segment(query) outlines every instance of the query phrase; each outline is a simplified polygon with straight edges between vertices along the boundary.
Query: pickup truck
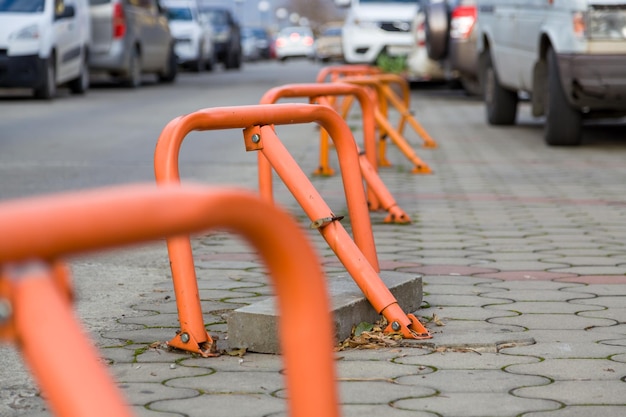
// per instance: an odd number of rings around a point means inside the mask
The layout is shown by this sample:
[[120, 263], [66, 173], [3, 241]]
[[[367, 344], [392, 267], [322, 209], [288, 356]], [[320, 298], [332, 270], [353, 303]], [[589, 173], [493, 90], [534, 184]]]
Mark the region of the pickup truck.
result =
[[583, 120], [596, 117], [623, 117], [626, 113], [626, 1], [610, 0], [480, 0], [478, 4], [478, 19], [477, 52], [479, 56], [479, 73], [484, 92], [487, 122], [493, 125], [511, 125], [515, 123], [520, 93], [530, 96], [532, 115], [536, 117], [545, 116], [544, 139], [549, 146], [573, 146], [581, 144]]

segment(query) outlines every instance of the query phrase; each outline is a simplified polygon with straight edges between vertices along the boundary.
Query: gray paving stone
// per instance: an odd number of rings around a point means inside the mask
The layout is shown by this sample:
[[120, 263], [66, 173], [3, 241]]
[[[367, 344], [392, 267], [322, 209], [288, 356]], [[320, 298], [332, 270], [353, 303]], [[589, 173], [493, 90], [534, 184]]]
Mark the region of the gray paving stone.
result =
[[599, 358], [591, 359], [551, 359], [549, 358], [539, 363], [528, 364], [512, 365], [506, 368], [507, 372], [526, 375], [541, 375], [557, 381], [584, 381], [617, 380], [626, 374], [626, 365], [606, 359]]
[[445, 307], [423, 308], [417, 312], [420, 317], [425, 317], [431, 320], [435, 314], [444, 324], [449, 320], [467, 320], [471, 321], [484, 320], [495, 317], [505, 317], [518, 315], [517, 313], [506, 309], [499, 310], [491, 309], [488, 307]]
[[365, 405], [361, 404], [346, 404], [341, 407], [340, 412], [343, 417], [362, 417], [368, 415], [375, 416], [398, 417], [437, 417], [437, 415], [429, 412], [421, 412], [402, 410], [392, 407], [389, 405], [373, 405], [369, 404]]
[[597, 380], [593, 381], [557, 381], [550, 385], [538, 387], [525, 387], [514, 390], [515, 395], [526, 398], [539, 398], [557, 401], [567, 405], [626, 405], [623, 394], [626, 387], [626, 383], [622, 381], [610, 380]]
[[205, 417], [209, 412], [211, 416], [220, 417], [251, 417], [262, 416], [274, 413], [283, 412], [286, 410], [286, 404], [284, 400], [268, 395], [251, 394], [247, 395], [233, 394], [213, 394], [209, 395], [203, 395], [189, 399], [179, 400], [172, 400], [158, 401], [151, 404], [151, 409], [163, 412], [184, 412], [187, 417]]
[[524, 315], [509, 317], [499, 317], [488, 320], [490, 323], [497, 324], [517, 326], [535, 330], [535, 329], [584, 330], [591, 327], [605, 327], [612, 326], [616, 324], [614, 320], [599, 318], [590, 318], [567, 314], [522, 314]]
[[555, 410], [560, 407], [557, 402], [548, 400], [519, 398], [506, 393], [448, 393], [444, 395], [427, 398], [414, 398], [402, 399], [394, 402], [393, 406], [404, 410], [428, 411], [451, 417], [515, 417], [524, 412], [533, 411]]
[[342, 404], [373, 404], [382, 405], [392, 403], [399, 398], [416, 397], [430, 397], [436, 394], [435, 390], [431, 388], [423, 386], [411, 386], [401, 385], [392, 381], [378, 380], [374, 377], [369, 380], [340, 380], [338, 385], [339, 389], [339, 396]]
[[[557, 410], [549, 412], [549, 417], [587, 417], [591, 416], [614, 417], [622, 417], [624, 413], [624, 409], [623, 406], [567, 406], [567, 407]], [[524, 414], [524, 417], [545, 417], [548, 413], [543, 413], [534, 413]]]
[[200, 392], [194, 389], [172, 389], [174, 388], [164, 386], [161, 382], [147, 383], [143, 382], [139, 383], [127, 383], [118, 384], [129, 405], [140, 406], [145, 406], [157, 400], [180, 399], [189, 399], [200, 395]]
[[409, 356], [398, 358], [394, 362], [406, 364], [431, 367], [438, 370], [499, 370], [512, 364], [522, 364], [539, 362], [540, 358], [529, 356], [524, 356], [523, 352], [519, 355], [514, 354], [518, 348], [506, 349], [506, 351], [512, 354], [486, 353], [478, 353], [470, 351], [464, 352], [435, 352], [428, 355], [420, 356]]
[[527, 374], [525, 375], [513, 375], [501, 370], [438, 370], [435, 372], [424, 375], [414, 375], [402, 377], [395, 379], [397, 383], [405, 385], [413, 385], [429, 387], [447, 395], [450, 393], [506, 393], [515, 388], [522, 386], [537, 386], [544, 385], [550, 382], [546, 377]]
[[593, 298], [594, 294], [587, 292], [573, 292], [576, 290], [569, 288], [566, 290], [544, 290], [538, 291], [534, 289], [517, 289], [509, 291], [505, 293], [488, 293], [481, 296], [485, 298], [504, 298], [516, 301], [569, 301], [575, 299]]
[[[591, 343], [586, 340], [581, 340], [577, 342], [545, 342], [527, 346], [523, 346], [502, 350], [501, 353], [510, 353], [514, 355], [527, 355], [552, 359], [575, 359], [598, 358], [606, 358], [622, 351], [623, 347], [606, 345], [601, 343]], [[612, 360], [616, 360], [614, 356]]]
[[388, 361], [370, 360], [356, 360], [348, 359], [336, 362], [337, 377], [341, 380], [367, 380], [371, 378], [381, 379], [396, 380], [401, 377], [408, 375], [419, 374], [424, 373], [416, 366]]
[[494, 311], [513, 311], [525, 314], [578, 314], [583, 315], [588, 312], [600, 312], [603, 308], [602, 306], [581, 304], [574, 304], [574, 302], [537, 301], [519, 301], [514, 303], [502, 305], [503, 304], [486, 306], [483, 308], [490, 311], [493, 316]]
[[195, 368], [182, 367], [178, 366], [172, 368], [169, 363], [132, 363], [130, 364], [123, 364], [120, 366], [110, 367], [111, 372], [116, 381], [123, 383], [160, 383], [173, 379], [182, 378], [184, 379], [192, 376], [203, 375], [208, 375], [215, 372], [208, 368], [203, 368], [199, 367]]
[[237, 372], [220, 371], [212, 373], [208, 375], [203, 375], [197, 378], [190, 376], [167, 381], [166, 385], [175, 388], [191, 388], [200, 390], [205, 393], [216, 394], [238, 394], [242, 395], [255, 394], [265, 394], [269, 395], [280, 389], [284, 389], [285, 384], [285, 380], [284, 376], [274, 371], [257, 371], [244, 373], [243, 369]]

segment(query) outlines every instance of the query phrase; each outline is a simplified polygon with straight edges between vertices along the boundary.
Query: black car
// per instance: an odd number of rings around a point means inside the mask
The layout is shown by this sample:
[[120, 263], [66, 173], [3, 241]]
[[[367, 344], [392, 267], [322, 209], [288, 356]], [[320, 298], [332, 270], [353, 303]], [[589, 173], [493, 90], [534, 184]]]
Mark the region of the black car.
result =
[[214, 34], [214, 45], [218, 62], [222, 63], [226, 69], [240, 69], [242, 60], [241, 35], [240, 26], [230, 9], [226, 7], [210, 4], [204, 4], [200, 1], [199, 6], [199, 13], [204, 16], [206, 20], [210, 22], [213, 28]]

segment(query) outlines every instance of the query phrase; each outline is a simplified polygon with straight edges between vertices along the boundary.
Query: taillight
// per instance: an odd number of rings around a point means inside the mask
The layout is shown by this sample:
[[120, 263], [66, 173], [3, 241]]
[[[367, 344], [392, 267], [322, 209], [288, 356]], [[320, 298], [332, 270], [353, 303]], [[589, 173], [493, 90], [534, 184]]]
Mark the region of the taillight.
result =
[[425, 47], [426, 46], [425, 35], [425, 22], [420, 22], [417, 28], [416, 35], [416, 42], [417, 46], [421, 47]]
[[457, 6], [454, 10], [451, 17], [450, 30], [450, 37], [456, 39], [467, 39], [470, 35], [476, 22], [477, 14], [476, 6]]
[[113, 38], [116, 39], [121, 38], [125, 35], [126, 31], [126, 25], [124, 12], [122, 3], [115, 3], [113, 11]]
[[285, 46], [286, 44], [286, 40], [283, 38], [277, 38], [275, 44], [275, 46], [280, 48]]
[[314, 41], [312, 37], [309, 36], [305, 36], [303, 39], [303, 43], [308, 46], [313, 45]]

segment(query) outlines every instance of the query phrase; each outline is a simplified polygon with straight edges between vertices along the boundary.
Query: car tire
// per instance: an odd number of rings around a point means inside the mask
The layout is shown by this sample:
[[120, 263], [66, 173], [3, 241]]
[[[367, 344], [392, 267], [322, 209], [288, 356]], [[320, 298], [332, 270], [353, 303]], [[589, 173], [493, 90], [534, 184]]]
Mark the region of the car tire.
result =
[[158, 78], [161, 83], [172, 83], [176, 79], [178, 68], [177, 57], [173, 47], [171, 47], [169, 53], [167, 60], [166, 67], [165, 71], [158, 74]]
[[137, 49], [133, 49], [129, 62], [129, 66], [126, 78], [122, 81], [124, 86], [130, 88], [137, 88], [141, 86], [142, 71], [141, 66], [141, 61], [139, 53]]
[[71, 93], [79, 95], [85, 94], [89, 87], [90, 82], [89, 77], [88, 56], [85, 49], [83, 52], [83, 57], [81, 63], [81, 67], [79, 76], [73, 80], [69, 82], [68, 86], [69, 86]]
[[231, 70], [237, 70], [241, 68], [242, 55], [240, 50], [238, 49], [231, 49], [228, 54], [226, 60], [225, 64], [225, 68]]
[[546, 103], [545, 107], [546, 111], [546, 119], [544, 131], [544, 137], [546, 144], [553, 146], [577, 146], [581, 144], [582, 128], [582, 113], [578, 110], [571, 106], [563, 90], [558, 65], [556, 54], [551, 47], [547, 52], [547, 86]]
[[450, 24], [449, 17], [449, 13], [447, 1], [442, 1], [435, 3], [429, 2], [425, 9], [425, 23], [424, 21], [426, 50], [429, 58], [436, 61], [444, 59], [447, 55], [448, 51], [449, 37], [449, 28]]
[[486, 50], [481, 58], [483, 62], [482, 69], [482, 74], [483, 96], [485, 103], [487, 122], [492, 125], [512, 125], [515, 123], [518, 104], [518, 96], [516, 91], [508, 90], [501, 86], [491, 58], [490, 51]]
[[34, 96], [39, 99], [50, 100], [56, 96], [56, 74], [55, 59], [54, 55], [52, 55], [44, 61], [44, 77], [42, 85], [35, 89]]

